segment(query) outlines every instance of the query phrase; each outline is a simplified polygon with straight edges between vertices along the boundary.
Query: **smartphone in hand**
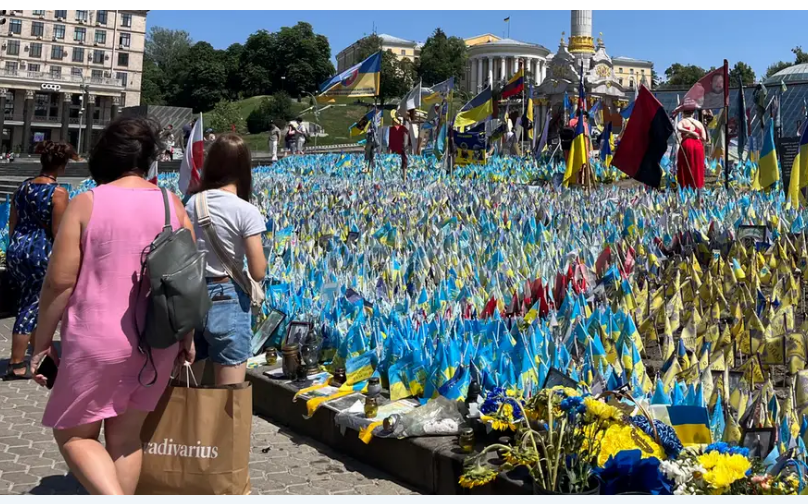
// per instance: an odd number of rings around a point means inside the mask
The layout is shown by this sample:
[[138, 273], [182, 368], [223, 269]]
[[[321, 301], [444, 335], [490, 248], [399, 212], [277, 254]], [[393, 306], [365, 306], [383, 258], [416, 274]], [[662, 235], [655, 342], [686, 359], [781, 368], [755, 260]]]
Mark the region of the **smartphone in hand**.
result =
[[54, 360], [48, 355], [42, 359], [39, 367], [36, 371], [35, 374], [44, 376], [47, 381], [46, 387], [52, 390], [57, 376], [58, 368]]

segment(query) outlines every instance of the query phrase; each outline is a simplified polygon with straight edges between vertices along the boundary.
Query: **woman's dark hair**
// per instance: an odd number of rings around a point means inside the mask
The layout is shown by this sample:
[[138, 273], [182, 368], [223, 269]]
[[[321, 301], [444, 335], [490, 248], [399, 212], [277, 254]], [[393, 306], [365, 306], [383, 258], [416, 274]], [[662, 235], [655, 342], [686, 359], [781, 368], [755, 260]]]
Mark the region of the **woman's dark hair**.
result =
[[197, 192], [213, 189], [218, 189], [232, 183], [236, 183], [238, 196], [245, 201], [249, 201], [252, 188], [252, 174], [250, 149], [239, 135], [230, 133], [217, 138], [207, 151], [202, 171], [201, 182]]
[[128, 173], [137, 173], [146, 174], [162, 148], [159, 133], [159, 125], [152, 120], [142, 117], [130, 117], [122, 116], [113, 121], [105, 128], [90, 154], [88, 165], [91, 174], [96, 183], [101, 184], [112, 182]]
[[40, 159], [42, 167], [42, 171], [46, 173], [53, 173], [65, 167], [69, 160], [77, 160], [78, 156], [74, 149], [69, 143], [63, 142], [55, 142], [47, 140], [37, 144], [35, 148], [35, 153], [40, 155]]

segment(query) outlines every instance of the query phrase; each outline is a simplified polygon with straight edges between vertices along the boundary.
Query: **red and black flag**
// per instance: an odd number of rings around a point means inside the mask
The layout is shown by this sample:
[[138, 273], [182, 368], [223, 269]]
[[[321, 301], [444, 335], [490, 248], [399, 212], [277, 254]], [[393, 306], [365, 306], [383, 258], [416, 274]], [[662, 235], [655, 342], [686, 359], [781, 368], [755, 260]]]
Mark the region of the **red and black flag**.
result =
[[662, 105], [645, 86], [641, 85], [637, 99], [634, 103], [631, 115], [611, 164], [633, 178], [650, 186], [658, 188], [661, 181], [662, 170], [659, 163], [667, 149], [667, 142], [674, 128]]

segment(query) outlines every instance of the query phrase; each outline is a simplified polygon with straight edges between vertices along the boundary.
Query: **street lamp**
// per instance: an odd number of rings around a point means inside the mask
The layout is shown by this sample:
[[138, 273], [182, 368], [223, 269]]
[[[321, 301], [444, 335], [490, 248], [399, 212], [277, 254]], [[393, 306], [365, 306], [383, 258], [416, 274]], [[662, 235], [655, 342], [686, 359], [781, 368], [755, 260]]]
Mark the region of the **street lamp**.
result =
[[[300, 90], [304, 93], [309, 96], [312, 100], [314, 104], [314, 113], [316, 121], [318, 122], [317, 125], [319, 128], [320, 113], [316, 98], [313, 94], [304, 90]], [[315, 131], [315, 147], [317, 147], [318, 136]]]
[[80, 103], [79, 116], [79, 124], [78, 141], [77, 149], [80, 153], [82, 149], [82, 145], [81, 141], [82, 139], [83, 121], [85, 109], [85, 102], [84, 97], [89, 91], [89, 86], [85, 84], [80, 84], [79, 87], [81, 91], [79, 98]]

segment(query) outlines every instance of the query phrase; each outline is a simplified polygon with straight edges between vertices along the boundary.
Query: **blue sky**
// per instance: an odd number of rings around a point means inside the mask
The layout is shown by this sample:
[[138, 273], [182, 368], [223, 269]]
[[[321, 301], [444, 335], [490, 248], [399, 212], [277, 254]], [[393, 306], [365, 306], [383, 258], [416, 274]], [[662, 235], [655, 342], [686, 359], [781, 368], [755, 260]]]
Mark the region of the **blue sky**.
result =
[[[764, 74], [768, 65], [779, 60], [793, 61], [792, 47], [803, 44], [808, 13], [783, 11], [599, 11], [595, 10], [593, 36], [603, 32], [608, 53], [612, 56], [626, 56], [653, 61], [659, 75], [674, 62], [697, 64], [706, 68], [720, 65], [725, 57], [732, 64], [740, 59], [753, 67], [758, 77]], [[489, 32], [502, 37], [507, 29], [503, 19], [510, 15], [510, 38], [542, 44], [555, 53], [562, 31], [569, 33], [569, 11], [164, 11], [152, 10], [148, 17], [148, 25], [187, 30], [194, 40], [205, 40], [217, 48], [224, 48], [235, 42], [243, 43], [250, 34], [260, 29], [273, 31], [303, 20], [313, 25], [315, 32], [328, 36], [333, 56], [342, 49], [373, 30], [411, 40], [424, 41], [436, 27], [440, 27], [448, 34], [464, 38]]]

